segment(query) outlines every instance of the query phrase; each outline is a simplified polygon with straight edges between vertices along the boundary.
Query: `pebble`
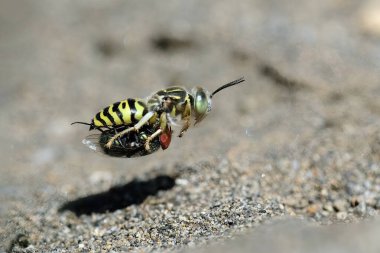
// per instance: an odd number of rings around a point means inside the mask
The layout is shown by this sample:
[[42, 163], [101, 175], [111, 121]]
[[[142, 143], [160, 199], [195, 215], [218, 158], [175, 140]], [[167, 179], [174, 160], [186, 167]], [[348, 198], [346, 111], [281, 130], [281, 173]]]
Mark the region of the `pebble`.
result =
[[333, 208], [336, 212], [340, 212], [345, 211], [347, 206], [347, 202], [345, 200], [341, 199], [337, 200], [335, 200], [333, 206]]
[[310, 216], [314, 216], [317, 212], [318, 210], [318, 206], [314, 204], [309, 206], [308, 206], [306, 211]]
[[363, 202], [363, 201], [359, 203], [358, 206], [357, 205], [354, 209], [355, 213], [361, 216], [364, 216], [365, 215], [367, 210], [367, 206], [365, 202]]
[[336, 216], [338, 220], [345, 220], [346, 219], [348, 215], [347, 212], [340, 212], [336, 213]]
[[332, 206], [331, 202], [326, 203], [324, 206], [323, 204], [323, 209], [328, 212], [333, 212], [334, 211], [333, 204]]

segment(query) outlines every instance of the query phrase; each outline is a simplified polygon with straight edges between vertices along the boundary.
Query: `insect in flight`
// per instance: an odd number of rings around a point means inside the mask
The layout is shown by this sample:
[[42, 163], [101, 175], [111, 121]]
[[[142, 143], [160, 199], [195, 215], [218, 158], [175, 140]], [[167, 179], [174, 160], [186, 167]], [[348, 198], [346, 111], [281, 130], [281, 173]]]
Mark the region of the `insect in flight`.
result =
[[180, 121], [182, 126], [178, 136], [182, 137], [184, 133], [190, 126], [192, 115], [195, 120], [194, 125], [202, 121], [211, 110], [211, 104], [213, 96], [220, 91], [228, 87], [244, 82], [244, 78], [239, 78], [220, 87], [211, 93], [200, 87], [195, 87], [189, 92], [185, 89], [181, 87], [170, 87], [156, 92], [145, 100], [131, 98], [114, 103], [97, 113], [91, 121], [91, 123], [81, 122], [72, 122], [82, 124], [89, 125], [91, 130], [95, 129], [100, 131], [100, 134], [90, 135], [83, 141], [88, 147], [99, 150], [106, 154], [113, 156], [118, 156], [131, 157], [148, 155], [156, 151], [160, 148], [165, 149], [169, 147], [172, 133], [171, 125], [175, 125]]

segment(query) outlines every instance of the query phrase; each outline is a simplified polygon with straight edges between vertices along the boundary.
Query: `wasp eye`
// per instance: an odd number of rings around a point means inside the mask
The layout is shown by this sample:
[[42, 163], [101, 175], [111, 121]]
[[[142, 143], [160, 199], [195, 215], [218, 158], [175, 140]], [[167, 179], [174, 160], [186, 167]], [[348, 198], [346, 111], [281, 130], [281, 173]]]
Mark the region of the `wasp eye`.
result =
[[195, 117], [196, 123], [200, 122], [206, 115], [209, 111], [209, 99], [208, 95], [204, 89], [198, 87], [193, 91], [194, 97], [194, 107]]
[[204, 93], [202, 92], [198, 92], [196, 96], [195, 103], [195, 109], [198, 114], [202, 114], [206, 113], [208, 104], [207, 101], [207, 99]]

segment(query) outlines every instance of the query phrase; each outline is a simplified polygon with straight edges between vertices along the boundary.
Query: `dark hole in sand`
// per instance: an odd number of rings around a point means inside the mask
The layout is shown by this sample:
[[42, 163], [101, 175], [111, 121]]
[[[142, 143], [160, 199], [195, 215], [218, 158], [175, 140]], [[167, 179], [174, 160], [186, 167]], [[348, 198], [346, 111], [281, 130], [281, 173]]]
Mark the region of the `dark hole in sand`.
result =
[[13, 252], [14, 248], [17, 246], [21, 247], [22, 248], [26, 248], [30, 245], [29, 244], [28, 236], [22, 233], [18, 234], [17, 234], [13, 240], [12, 240], [8, 249], [7, 252]]
[[153, 38], [152, 37], [151, 43], [154, 49], [164, 52], [170, 52], [174, 51], [187, 49], [191, 48], [195, 46], [195, 42], [190, 39], [186, 38], [178, 38], [165, 35], [160, 35]]
[[146, 181], [134, 180], [124, 185], [111, 187], [108, 191], [99, 193], [76, 199], [77, 200], [70, 201], [64, 204], [59, 208], [59, 212], [67, 211], [72, 211], [78, 216], [83, 214], [100, 213], [111, 212], [136, 204], [140, 204], [149, 196], [155, 195], [162, 190], [169, 190], [174, 187], [176, 178], [165, 175], [161, 175]]
[[259, 68], [260, 69], [260, 73], [267, 78], [268, 78], [273, 81], [273, 83], [277, 85], [278, 87], [282, 87], [287, 89], [290, 91], [295, 91], [306, 88], [307, 86], [303, 83], [296, 80], [293, 80], [287, 77], [281, 73], [274, 67], [270, 65], [266, 64], [262, 64]]
[[117, 42], [111, 39], [107, 38], [99, 40], [95, 44], [95, 48], [98, 53], [104, 57], [112, 57], [118, 54], [123, 50], [123, 46], [121, 45]]

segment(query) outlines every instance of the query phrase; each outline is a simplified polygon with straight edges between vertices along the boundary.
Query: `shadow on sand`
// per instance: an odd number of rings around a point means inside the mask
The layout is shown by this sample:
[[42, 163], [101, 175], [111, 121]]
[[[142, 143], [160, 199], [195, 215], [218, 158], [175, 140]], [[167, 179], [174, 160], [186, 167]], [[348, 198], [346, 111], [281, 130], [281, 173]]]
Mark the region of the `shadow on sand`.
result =
[[168, 190], [174, 187], [176, 178], [165, 175], [160, 175], [154, 178], [144, 181], [134, 180], [124, 185], [111, 187], [108, 191], [91, 195], [67, 202], [60, 207], [58, 211], [60, 212], [67, 211], [72, 211], [78, 216], [83, 214], [100, 213], [110, 212], [127, 207], [134, 204], [140, 204], [149, 196], [155, 195], [161, 190]]

